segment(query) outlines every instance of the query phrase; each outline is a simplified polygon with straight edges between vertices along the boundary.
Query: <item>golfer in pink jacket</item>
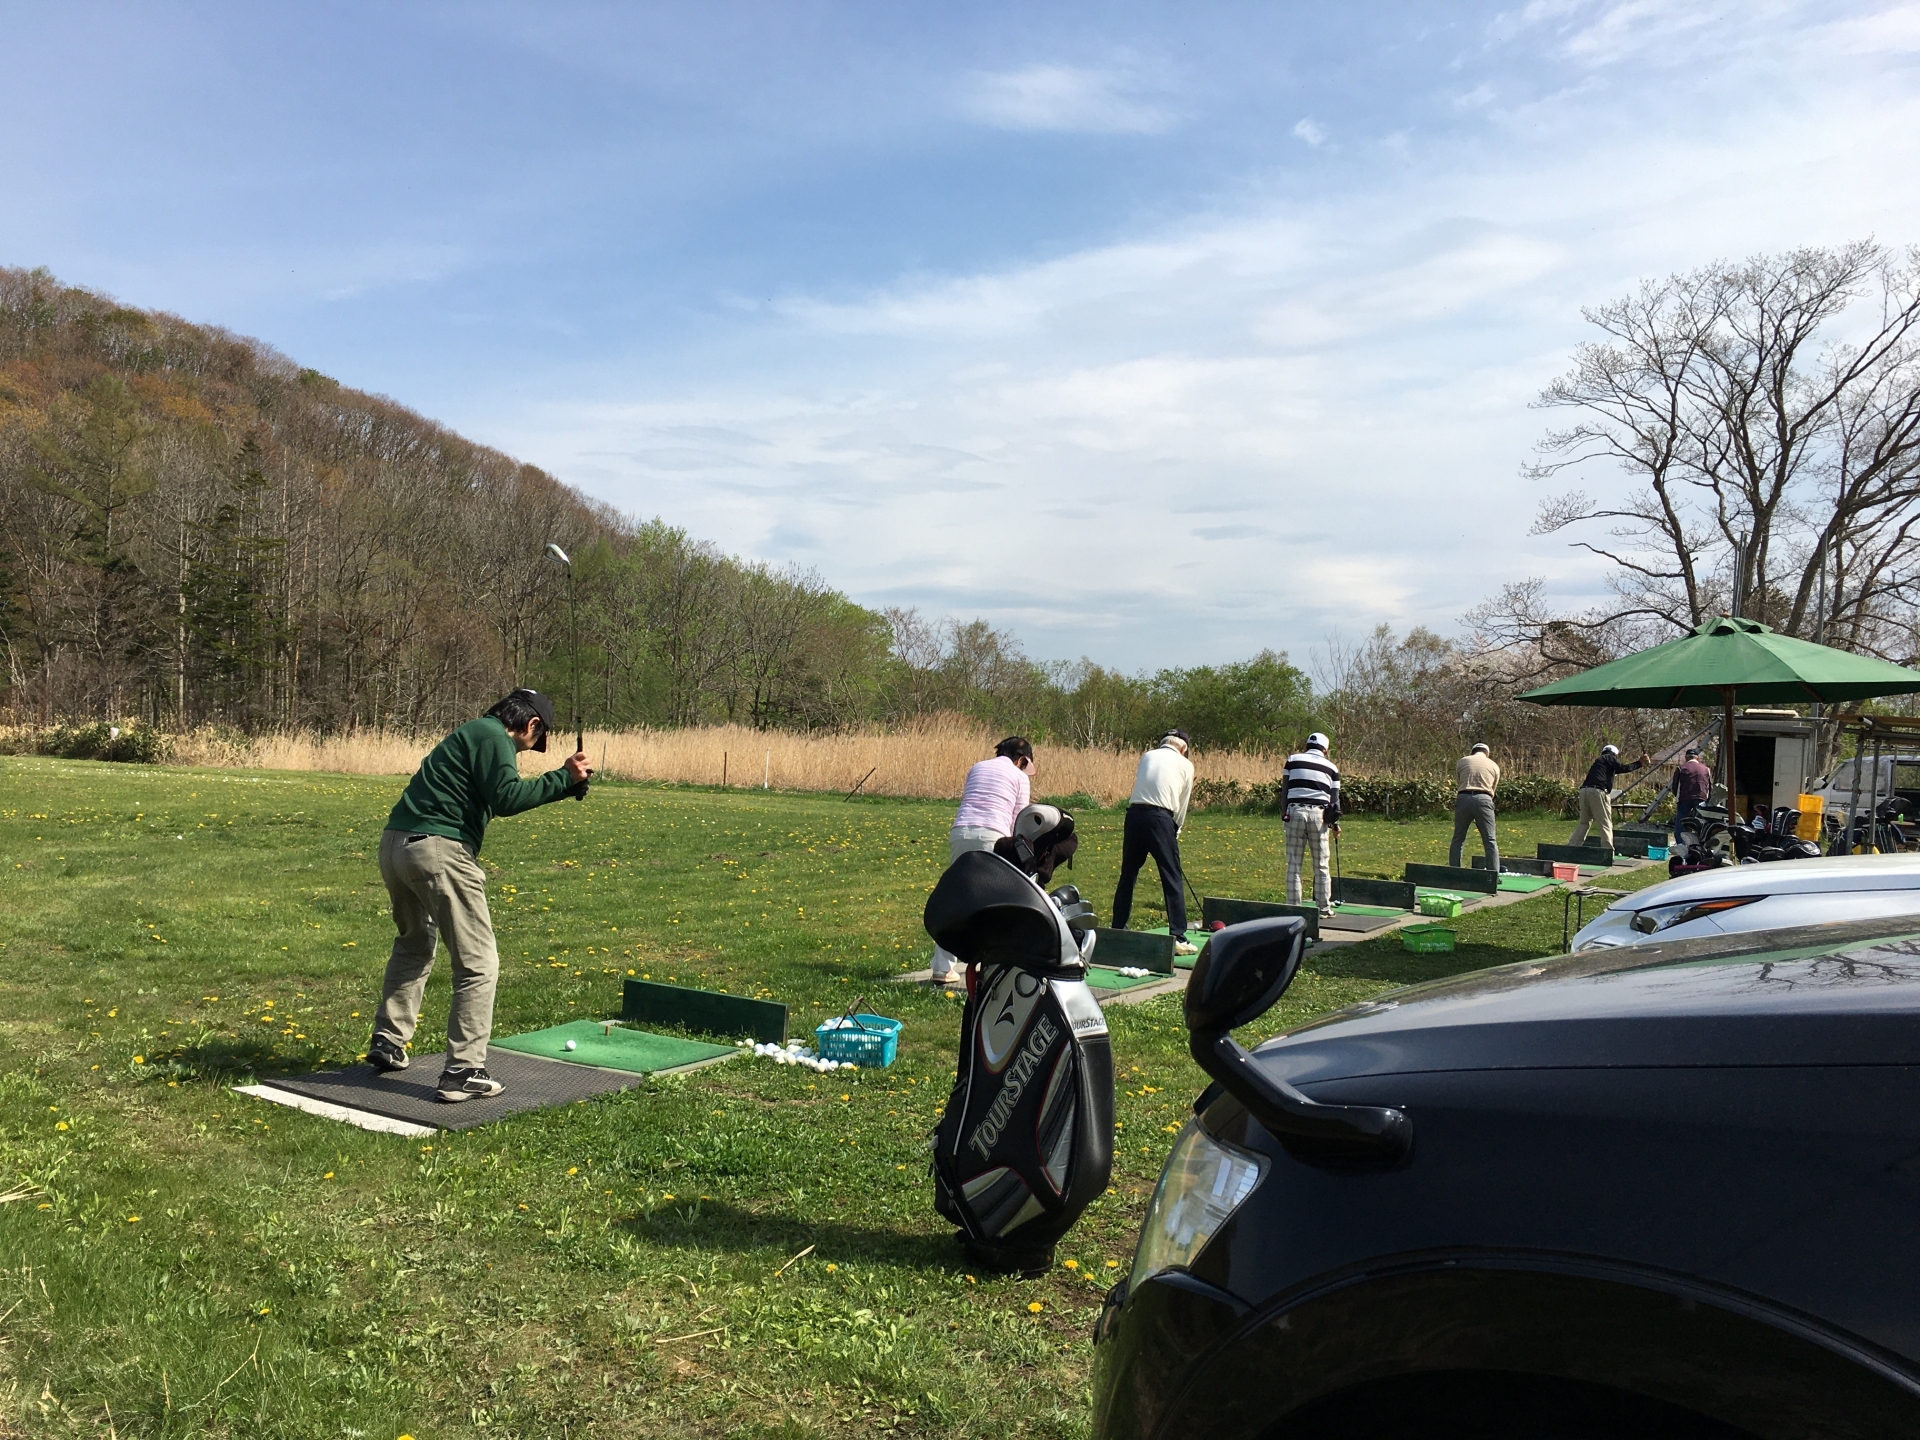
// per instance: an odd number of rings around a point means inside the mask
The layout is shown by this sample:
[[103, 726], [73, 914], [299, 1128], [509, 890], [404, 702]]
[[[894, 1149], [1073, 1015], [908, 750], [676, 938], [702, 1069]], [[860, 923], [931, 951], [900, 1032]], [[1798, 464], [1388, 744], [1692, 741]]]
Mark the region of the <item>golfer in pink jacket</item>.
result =
[[[994, 756], [973, 765], [966, 776], [961, 801], [950, 831], [950, 861], [969, 850], [992, 850], [996, 841], [1012, 834], [1015, 818], [1031, 803], [1031, 777], [1035, 770], [1034, 751], [1029, 739], [1012, 735], [999, 743]], [[954, 983], [953, 955], [936, 946], [931, 968], [934, 984]]]

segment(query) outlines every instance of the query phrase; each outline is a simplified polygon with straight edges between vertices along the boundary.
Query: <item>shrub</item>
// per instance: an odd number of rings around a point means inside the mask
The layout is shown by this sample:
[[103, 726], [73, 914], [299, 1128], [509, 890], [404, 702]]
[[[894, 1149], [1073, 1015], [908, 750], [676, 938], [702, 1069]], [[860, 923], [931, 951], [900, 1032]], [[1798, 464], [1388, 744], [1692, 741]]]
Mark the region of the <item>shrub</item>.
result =
[[[1381, 815], [1385, 818], [1451, 815], [1457, 792], [1452, 781], [1438, 778], [1344, 777], [1342, 783], [1342, 804], [1344, 813]], [[1233, 780], [1199, 780], [1195, 783], [1192, 808], [1250, 813], [1281, 813], [1284, 809], [1284, 788], [1280, 781], [1249, 783]], [[1571, 818], [1577, 811], [1577, 787], [1553, 777], [1516, 776], [1503, 779], [1498, 796], [1501, 811], [1548, 810]]]
[[153, 764], [165, 761], [171, 748], [171, 737], [149, 727], [132, 722], [123, 727], [101, 721], [76, 726], [63, 723], [39, 732], [34, 743], [35, 753], [64, 758]]

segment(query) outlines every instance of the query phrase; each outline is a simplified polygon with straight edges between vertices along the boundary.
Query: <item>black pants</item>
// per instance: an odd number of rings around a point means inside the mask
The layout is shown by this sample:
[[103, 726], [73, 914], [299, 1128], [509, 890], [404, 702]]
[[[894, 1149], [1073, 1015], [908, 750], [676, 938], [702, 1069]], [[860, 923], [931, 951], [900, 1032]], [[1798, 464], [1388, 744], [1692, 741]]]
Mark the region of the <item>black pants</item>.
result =
[[1124, 818], [1121, 870], [1113, 906], [1112, 923], [1115, 929], [1126, 929], [1138, 874], [1149, 855], [1153, 858], [1160, 876], [1170, 932], [1176, 939], [1184, 936], [1188, 925], [1178, 844], [1178, 828], [1174, 814], [1164, 807], [1144, 804], [1129, 805]]

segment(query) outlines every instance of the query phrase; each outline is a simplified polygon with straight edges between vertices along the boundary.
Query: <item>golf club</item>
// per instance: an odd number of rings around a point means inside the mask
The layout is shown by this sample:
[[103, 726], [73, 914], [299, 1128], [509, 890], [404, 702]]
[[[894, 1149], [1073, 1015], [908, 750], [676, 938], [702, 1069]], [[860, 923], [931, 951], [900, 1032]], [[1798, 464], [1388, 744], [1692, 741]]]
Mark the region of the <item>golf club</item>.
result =
[[1205, 931], [1204, 906], [1199, 896], [1192, 886], [1184, 866], [1182, 866], [1182, 879], [1190, 908], [1189, 915], [1190, 927], [1197, 926]]
[[[566, 568], [572, 678], [571, 683], [571, 697], [576, 730], [576, 753], [584, 753], [584, 732], [580, 700], [579, 655], [573, 567], [570, 557], [557, 543], [549, 542], [546, 548], [549, 554]], [[589, 784], [583, 780], [574, 791], [575, 801], [583, 801]]]

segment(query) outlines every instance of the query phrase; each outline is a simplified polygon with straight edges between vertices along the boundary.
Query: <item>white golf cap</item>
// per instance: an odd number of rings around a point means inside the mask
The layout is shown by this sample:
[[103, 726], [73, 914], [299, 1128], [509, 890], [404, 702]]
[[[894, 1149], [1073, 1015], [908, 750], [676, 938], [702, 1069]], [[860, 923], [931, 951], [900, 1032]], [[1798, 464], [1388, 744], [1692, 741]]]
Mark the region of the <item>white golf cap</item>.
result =
[[1306, 746], [1310, 749], [1318, 748], [1323, 751], [1330, 750], [1330, 740], [1325, 734], [1318, 732], [1312, 732], [1306, 739]]
[[1482, 752], [1490, 754], [1490, 746], [1485, 742], [1476, 742], [1471, 747], [1469, 753]]
[[1602, 754], [1616, 754], [1620, 753], [1618, 747], [1612, 744], [1607, 744], [1602, 747]]

